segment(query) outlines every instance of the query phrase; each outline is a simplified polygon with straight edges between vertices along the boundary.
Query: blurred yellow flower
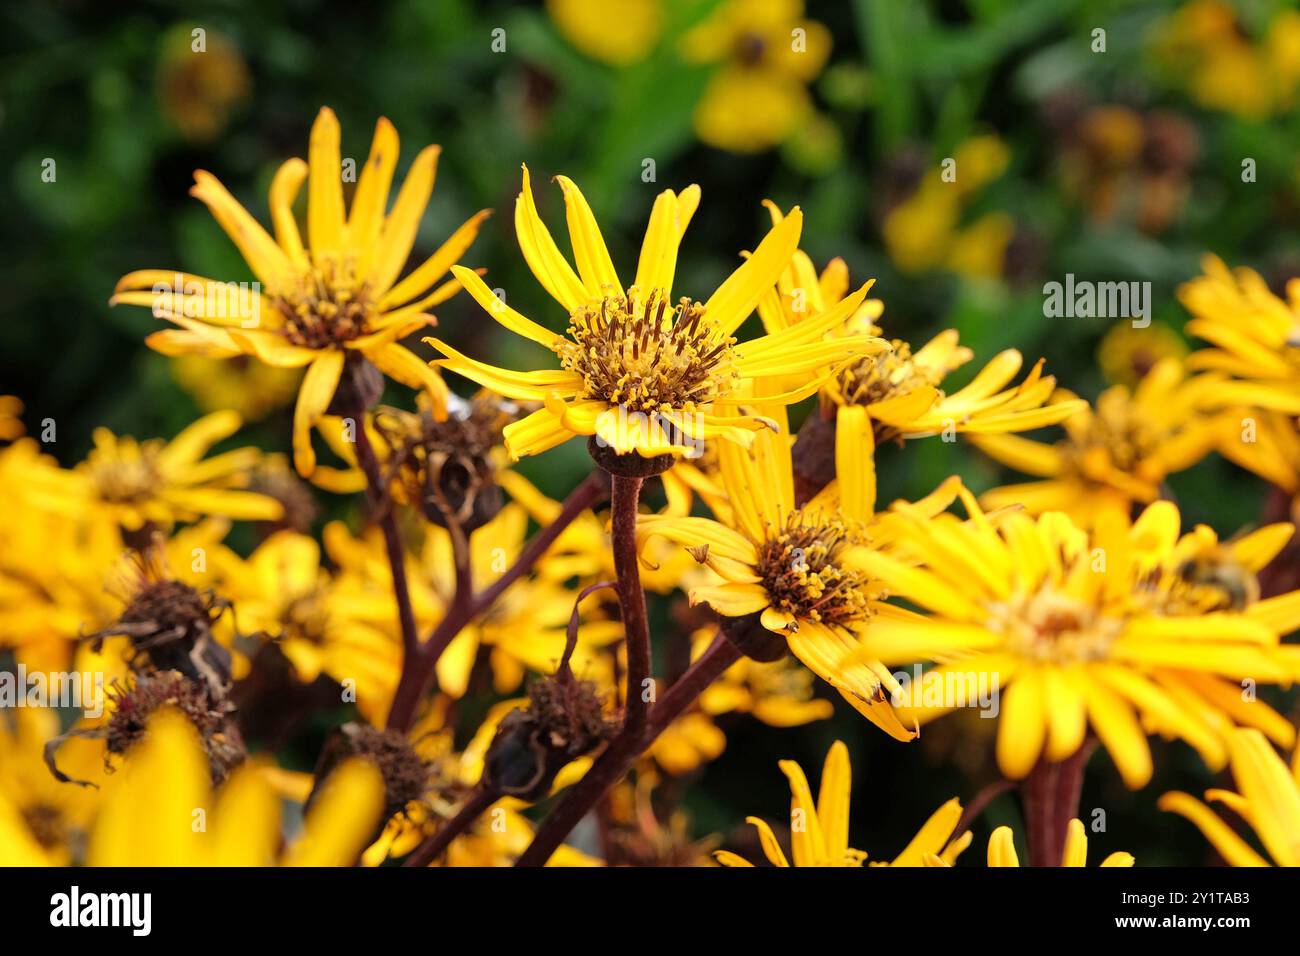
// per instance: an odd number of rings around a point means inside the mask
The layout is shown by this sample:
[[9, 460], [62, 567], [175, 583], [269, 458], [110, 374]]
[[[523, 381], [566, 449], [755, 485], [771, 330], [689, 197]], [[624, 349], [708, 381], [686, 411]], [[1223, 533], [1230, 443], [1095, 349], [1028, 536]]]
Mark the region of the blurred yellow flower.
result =
[[1103, 338], [1098, 348], [1097, 359], [1102, 372], [1111, 383], [1133, 388], [1162, 360], [1170, 358], [1181, 360], [1187, 356], [1189, 349], [1182, 337], [1166, 324], [1153, 322], [1145, 328], [1136, 327], [1130, 323], [1121, 322], [1115, 325]]
[[806, 121], [814, 108], [806, 86], [820, 74], [829, 56], [832, 40], [830, 32], [822, 23], [804, 19], [804, 0], [728, 0], [684, 37], [682, 47], [687, 60], [718, 65], [695, 111], [695, 128], [700, 140], [712, 146], [739, 153], [761, 152], [784, 141]]
[[87, 863], [97, 866], [352, 866], [383, 821], [384, 785], [380, 772], [367, 762], [353, 759], [334, 771], [307, 812], [301, 835], [281, 853], [281, 801], [259, 767], [249, 763], [237, 769], [215, 793], [211, 788], [208, 763], [195, 730], [183, 716], [168, 707], [151, 718], [145, 737], [129, 751], [122, 767], [110, 780], [90, 837]]
[[199, 38], [188, 27], [181, 25], [168, 32], [162, 42], [157, 79], [157, 94], [162, 112], [187, 140], [200, 143], [211, 142], [223, 132], [235, 110], [249, 97], [252, 85], [247, 66], [237, 47], [223, 35], [205, 27]]
[[1209, 528], [1180, 537], [1180, 514], [1170, 501], [1150, 505], [1134, 523], [1112, 512], [1090, 536], [1057, 511], [1033, 519], [1017, 509], [990, 516], [973, 506], [970, 520], [899, 511], [911, 526], [900, 533], [892, 553], [866, 552], [859, 563], [894, 598], [909, 602], [932, 616], [880, 614], [863, 636], [861, 653], [891, 666], [926, 661], [939, 663], [911, 684], [900, 702], [899, 717], [927, 722], [963, 706], [988, 707], [995, 695], [998, 708], [997, 765], [1012, 780], [1026, 776], [1040, 759], [1063, 762], [1081, 749], [1090, 726], [1113, 758], [1129, 788], [1145, 787], [1153, 772], [1147, 732], [1185, 739], [1214, 770], [1227, 761], [1226, 739], [1235, 723], [1258, 726], [1289, 746], [1294, 730], [1265, 703], [1243, 696], [1237, 681], [1285, 683], [1294, 678], [1278, 651], [1279, 637], [1300, 627], [1300, 592], [1257, 601], [1250, 589], [1254, 574], [1282, 548], [1295, 529], [1287, 524], [1266, 526], [1221, 551]]
[[224, 360], [195, 355], [180, 355], [170, 361], [172, 377], [205, 413], [227, 409], [235, 411], [245, 421], [257, 421], [290, 403], [296, 394], [303, 375], [298, 370], [275, 367], [240, 356]]
[[[1215, 448], [1222, 430], [1222, 419], [1200, 409], [1215, 383], [1204, 377], [1186, 378], [1182, 362], [1172, 356], [1157, 363], [1133, 388], [1115, 384], [1099, 396], [1094, 408], [1083, 407], [1063, 421], [1066, 439], [1050, 444], [1010, 434], [972, 434], [970, 441], [1000, 463], [1045, 480], [1002, 486], [980, 496], [986, 508], [1023, 505], [1032, 514], [1062, 510], [1083, 527], [1096, 526], [1106, 514], [1128, 516], [1134, 506], [1156, 501], [1166, 478], [1199, 462]], [[1069, 402], [1077, 408], [1077, 396], [1059, 389], [1052, 403]]]
[[551, 18], [563, 36], [579, 50], [596, 59], [615, 66], [628, 66], [644, 59], [654, 48], [662, 34], [664, 15], [662, 0], [546, 0], [546, 6]]
[[98, 510], [130, 532], [152, 527], [168, 531], [177, 521], [190, 521], [204, 514], [243, 520], [276, 520], [282, 516], [282, 505], [267, 497], [245, 490], [249, 473], [261, 456], [259, 449], [247, 447], [204, 458], [211, 446], [234, 434], [243, 424], [238, 414], [228, 410], [211, 413], [185, 428], [170, 442], [158, 439], [140, 442], [130, 436], [117, 436], [104, 427], [94, 430], [94, 448], [82, 463], [70, 470], [50, 466], [45, 459], [33, 460], [25, 478], [30, 483], [32, 499], [44, 507], [70, 517], [82, 516], [87, 508]]
[[[100, 798], [97, 790], [58, 782], [50, 773], [44, 759], [44, 746], [58, 735], [60, 729], [57, 710], [21, 706], [0, 717], [0, 866], [54, 865], [66, 866], [78, 861], [84, 848], [85, 836]], [[103, 774], [102, 748], [97, 742], [72, 737], [58, 748], [58, 763], [64, 771], [81, 780], [102, 780]]]
[[1003, 142], [994, 135], [980, 135], [964, 141], [940, 167], [927, 172], [914, 193], [887, 213], [883, 226], [883, 238], [891, 259], [904, 272], [915, 273], [942, 268], [973, 278], [1001, 276], [1006, 250], [1014, 233], [1014, 222], [1004, 213], [990, 213], [962, 228], [962, 213], [977, 191], [1003, 174], [1009, 162], [1010, 152]]
[[1234, 6], [1224, 0], [1192, 0], [1158, 23], [1153, 38], [1155, 54], [1174, 82], [1184, 88], [1199, 105], [1257, 121], [1282, 112], [1293, 105], [1300, 82], [1300, 12], [1281, 8], [1271, 17], [1260, 38], [1251, 37], [1240, 22]]

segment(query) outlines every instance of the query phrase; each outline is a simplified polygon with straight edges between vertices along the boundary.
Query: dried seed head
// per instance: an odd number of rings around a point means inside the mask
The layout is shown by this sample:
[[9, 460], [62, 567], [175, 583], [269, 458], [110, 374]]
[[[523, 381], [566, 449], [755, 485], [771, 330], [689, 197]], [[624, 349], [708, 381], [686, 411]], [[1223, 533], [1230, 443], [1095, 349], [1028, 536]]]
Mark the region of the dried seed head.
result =
[[373, 421], [392, 451], [390, 461], [395, 473], [396, 494], [402, 500], [418, 504], [428, 520], [445, 527], [450, 517], [470, 532], [495, 517], [504, 501], [495, 479], [494, 449], [501, 444], [503, 429], [520, 414], [519, 406], [483, 391], [467, 402], [452, 398], [445, 421], [438, 421], [427, 410], [417, 414], [385, 408], [378, 412]]
[[371, 762], [381, 773], [385, 786], [385, 820], [423, 800], [431, 780], [431, 765], [420, 756], [404, 734], [395, 730], [381, 730], [360, 723], [350, 723], [341, 728], [346, 745], [344, 756], [359, 756]]
[[108, 754], [124, 754], [145, 736], [149, 719], [162, 706], [173, 706], [185, 715], [198, 731], [208, 758], [213, 783], [219, 783], [247, 756], [241, 738], [232, 721], [233, 707], [226, 701], [214, 698], [206, 685], [188, 678], [178, 671], [138, 673], [128, 688], [115, 684], [110, 691], [112, 710], [104, 733]]
[[527, 800], [538, 799], [548, 791], [555, 776], [565, 764], [590, 752], [613, 736], [617, 726], [606, 716], [603, 700], [592, 682], [575, 680], [565, 668], [559, 676], [538, 679], [529, 687], [529, 707], [513, 711], [503, 719], [485, 757], [483, 777], [486, 784], [497, 792]]

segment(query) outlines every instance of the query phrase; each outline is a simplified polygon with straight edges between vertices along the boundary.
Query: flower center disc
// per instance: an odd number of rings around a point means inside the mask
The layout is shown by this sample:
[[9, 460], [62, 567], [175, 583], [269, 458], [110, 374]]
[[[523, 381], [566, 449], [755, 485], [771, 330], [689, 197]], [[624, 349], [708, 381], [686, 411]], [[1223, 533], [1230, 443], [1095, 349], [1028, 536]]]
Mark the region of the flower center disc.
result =
[[787, 522], [786, 528], [760, 545], [757, 569], [774, 606], [803, 619], [829, 624], [845, 625], [865, 620], [872, 613], [868, 603], [870, 592], [868, 579], [864, 574], [842, 567], [839, 561], [852, 542], [848, 530], [834, 525], [802, 524], [802, 516], [795, 514]]
[[356, 282], [355, 269], [350, 261], [338, 262], [327, 260], [299, 276], [296, 286], [272, 298], [274, 307], [284, 319], [284, 336], [293, 344], [306, 348], [321, 349], [353, 340], [369, 332], [372, 309], [367, 286]]
[[713, 326], [704, 319], [704, 306], [683, 298], [675, 309], [655, 290], [642, 302], [634, 288], [627, 297], [607, 297], [597, 304], [579, 307], [571, 314], [568, 333], [572, 341], [561, 343], [558, 350], [563, 368], [583, 376], [585, 397], [644, 413], [674, 409], [693, 411], [696, 406], [728, 393], [737, 374], [732, 365], [734, 339], [721, 337]]

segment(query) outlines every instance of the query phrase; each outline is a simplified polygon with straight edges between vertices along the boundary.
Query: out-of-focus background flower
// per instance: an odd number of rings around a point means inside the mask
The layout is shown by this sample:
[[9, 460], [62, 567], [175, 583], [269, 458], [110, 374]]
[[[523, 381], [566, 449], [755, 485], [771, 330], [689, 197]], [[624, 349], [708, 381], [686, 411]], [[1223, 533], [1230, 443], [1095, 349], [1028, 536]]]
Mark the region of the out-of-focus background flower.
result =
[[[562, 172], [582, 185], [618, 261], [631, 263], [655, 194], [699, 182], [704, 198], [683, 246], [678, 286], [707, 292], [765, 228], [760, 199], [805, 209], [804, 247], [819, 266], [840, 255], [857, 281], [876, 276], [886, 334], [919, 343], [952, 326], [981, 361], [1014, 346], [1085, 399], [1186, 348], [1176, 287], [1196, 275], [1203, 252], [1258, 269], [1276, 292], [1300, 267], [1300, 13], [1284, 0], [971, 0], [808, 2], [793, 0], [558, 0], [522, 5], [454, 0], [346, 6], [309, 1], [195, 4], [182, 18], [172, 4], [108, 5], [69, 0], [5, 7], [0, 58], [0, 134], [3, 138], [0, 393], [21, 396], [28, 433], [55, 422], [58, 441], [46, 447], [66, 465], [84, 458], [96, 425], [133, 435], [171, 437], [206, 410], [235, 407], [250, 423], [232, 443], [285, 449], [296, 376], [254, 364], [166, 358], [141, 344], [157, 324], [145, 311], [107, 307], [116, 278], [145, 262], [231, 279], [248, 275], [232, 246], [189, 190], [195, 168], [211, 170], [260, 217], [276, 164], [303, 151], [319, 106], [333, 106], [344, 128], [343, 156], [363, 159], [376, 117], [389, 116], [403, 136], [402, 169], [426, 142], [443, 145], [438, 182], [416, 246], [424, 253], [480, 207], [496, 211], [467, 257], [518, 309], [559, 329], [565, 321], [526, 270], [513, 235], [513, 200], [528, 162], [543, 217], [558, 224], [563, 207], [549, 177]], [[936, 724], [905, 749], [839, 706], [833, 718], [782, 730], [723, 713], [726, 747], [688, 798], [694, 836], [730, 832], [748, 812], [778, 817], [789, 795], [775, 758], [816, 766], [834, 738], [848, 741], [855, 775], [852, 844], [893, 856], [929, 808], [997, 779], [991, 756], [993, 722], [970, 715]], [[1206, 852], [1191, 828], [1167, 826], [1154, 801], [1169, 788], [1198, 792], [1213, 783], [1189, 747], [1159, 744], [1158, 782], [1134, 795], [1109, 767], [1090, 774], [1081, 806], [1107, 811], [1107, 847], [1131, 850], [1142, 864], [1193, 860]], [[1261, 481], [1214, 457], [1169, 481], [1188, 522], [1208, 521], [1224, 536], [1260, 519]], [[924, 494], [953, 472], [982, 492], [1009, 476], [965, 443], [916, 441], [905, 458], [880, 451], [881, 501]], [[1154, 324], [1139, 331], [1123, 320], [1044, 317], [1044, 282], [1078, 280], [1151, 282]], [[440, 334], [469, 353], [512, 366], [512, 344], [466, 295], [439, 308]], [[576, 441], [519, 467], [549, 494], [564, 495], [590, 465]], [[666, 742], [673, 770], [688, 770], [694, 746], [716, 751], [717, 737]], [[1013, 799], [994, 802], [986, 825], [1015, 821]], [[655, 601], [656, 627], [676, 626], [669, 601]], [[955, 160], [956, 188], [944, 180], [945, 160]], [[951, 380], [956, 387], [984, 363], [978, 360]], [[343, 506], [327, 501], [316, 527]]]

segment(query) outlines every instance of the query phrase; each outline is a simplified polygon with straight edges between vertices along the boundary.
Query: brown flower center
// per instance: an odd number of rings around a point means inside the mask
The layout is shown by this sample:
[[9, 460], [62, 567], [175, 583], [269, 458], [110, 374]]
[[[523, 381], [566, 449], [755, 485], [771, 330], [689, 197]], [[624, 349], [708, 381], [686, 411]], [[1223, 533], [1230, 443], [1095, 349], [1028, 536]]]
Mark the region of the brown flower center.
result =
[[1120, 623], [1103, 615], [1098, 608], [1045, 587], [1032, 595], [1015, 597], [1006, 602], [999, 602], [990, 606], [990, 628], [1006, 635], [1011, 650], [1020, 656], [1044, 662], [1063, 664], [1105, 659], [1112, 643], [1120, 631]]
[[774, 606], [799, 618], [829, 624], [845, 625], [863, 621], [870, 616], [871, 583], [865, 574], [843, 566], [841, 562], [847, 550], [856, 543], [848, 529], [840, 525], [805, 523], [802, 515], [795, 513], [790, 516], [784, 529], [760, 544], [757, 570]]
[[271, 297], [273, 306], [284, 319], [283, 335], [292, 344], [313, 349], [323, 349], [353, 340], [369, 332], [374, 312], [367, 285], [356, 282], [354, 265], [349, 261], [326, 260], [299, 276], [296, 286]]
[[921, 386], [937, 386], [943, 378], [942, 370], [917, 363], [912, 355], [910, 344], [894, 339], [891, 351], [860, 359], [852, 364], [841, 373], [840, 385], [845, 401], [857, 405], [867, 405], [889, 398], [907, 394]]
[[652, 292], [643, 302], [634, 288], [627, 297], [607, 297], [597, 304], [580, 307], [571, 314], [568, 333], [572, 341], [561, 342], [557, 350], [564, 368], [582, 375], [585, 385], [583, 397], [645, 413], [679, 410], [694, 411], [696, 406], [728, 393], [738, 375], [732, 366], [734, 338], [722, 336], [705, 318], [703, 305], [684, 298], [672, 309], [658, 292]]

